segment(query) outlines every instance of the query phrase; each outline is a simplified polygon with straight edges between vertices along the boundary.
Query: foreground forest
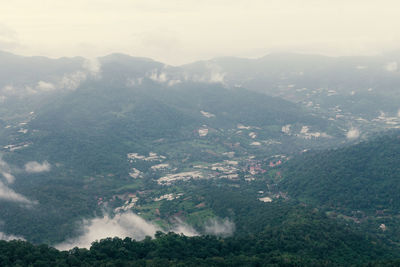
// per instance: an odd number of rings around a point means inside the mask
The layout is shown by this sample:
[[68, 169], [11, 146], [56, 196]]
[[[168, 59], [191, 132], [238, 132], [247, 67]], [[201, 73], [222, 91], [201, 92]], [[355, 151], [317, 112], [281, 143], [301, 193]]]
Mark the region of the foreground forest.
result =
[[237, 227], [234, 237], [220, 237], [207, 235], [190, 237], [178, 234], [157, 232], [154, 239], [147, 237], [141, 241], [136, 241], [130, 238], [109, 238], [94, 242], [89, 249], [77, 248], [67, 251], [60, 251], [46, 245], [33, 245], [24, 241], [0, 241], [0, 266], [124, 266], [288, 266], [311, 266], [378, 265], [379, 261], [386, 265], [390, 263], [396, 264], [396, 256], [399, 250], [394, 246], [370, 235], [365, 234], [353, 227], [332, 219], [315, 209], [294, 201], [279, 201], [272, 203], [263, 203], [249, 196], [250, 188], [243, 193], [236, 188], [222, 189], [217, 187], [207, 190], [205, 186], [198, 186], [208, 201], [212, 199], [211, 204], [217, 214], [222, 216], [229, 212], [234, 219]]

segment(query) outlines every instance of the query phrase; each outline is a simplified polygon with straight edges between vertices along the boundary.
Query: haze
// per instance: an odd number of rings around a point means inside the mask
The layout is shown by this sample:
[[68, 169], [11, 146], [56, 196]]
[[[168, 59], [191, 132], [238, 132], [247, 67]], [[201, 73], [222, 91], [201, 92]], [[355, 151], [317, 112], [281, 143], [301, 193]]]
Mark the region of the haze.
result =
[[363, 1], [359, 0], [345, 1], [310, 0], [248, 1], [236, 1], [216, 0], [212, 1], [174, 0], [168, 1], [96, 0], [44, 1], [16, 0], [3, 2], [0, 6], [0, 50], [26, 55], [40, 55], [53, 57], [76, 56], [94, 57], [114, 52], [121, 52], [136, 56], [148, 57], [174, 65], [182, 64], [201, 59], [223, 56], [258, 57], [275, 51], [318, 53], [330, 55], [359, 55], [374, 54], [397, 49], [400, 39], [398, 11], [400, 7], [399, 1]]

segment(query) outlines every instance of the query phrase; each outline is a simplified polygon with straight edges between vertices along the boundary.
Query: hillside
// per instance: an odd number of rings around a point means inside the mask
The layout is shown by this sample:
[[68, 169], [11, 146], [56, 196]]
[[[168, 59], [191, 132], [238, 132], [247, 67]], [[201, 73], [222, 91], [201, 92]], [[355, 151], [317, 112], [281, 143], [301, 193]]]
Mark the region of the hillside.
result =
[[174, 266], [178, 265], [193, 266], [235, 266], [269, 264], [284, 266], [298, 265], [303, 266], [340, 266], [352, 264], [365, 264], [371, 261], [392, 259], [394, 250], [374, 238], [369, 237], [343, 224], [339, 223], [312, 209], [289, 202], [263, 203], [236, 189], [218, 189], [210, 190], [203, 188], [217, 213], [226, 210], [235, 214], [236, 222], [239, 227], [238, 234], [232, 237], [198, 236], [194, 237], [188, 237], [171, 233], [166, 234], [159, 232], [155, 234], [155, 240], [148, 237], [141, 241], [136, 241], [129, 238], [122, 239], [116, 238], [109, 238], [92, 243], [90, 250], [75, 248], [69, 251], [60, 252], [45, 245], [37, 246], [21, 241], [0, 242], [0, 252], [3, 256], [0, 263], [5, 266], [19, 263], [23, 265], [34, 264], [51, 264], [78, 265], [125, 264], [137, 266]]
[[306, 203], [322, 207], [331, 212], [332, 216], [341, 217], [368, 227], [379, 233], [384, 233], [397, 241], [398, 237], [397, 219], [400, 212], [400, 199], [398, 193], [400, 189], [400, 156], [400, 143], [399, 132], [383, 136], [348, 147], [333, 150], [307, 153], [288, 162], [283, 168], [283, 178], [279, 184], [280, 189], [288, 192], [290, 196]]

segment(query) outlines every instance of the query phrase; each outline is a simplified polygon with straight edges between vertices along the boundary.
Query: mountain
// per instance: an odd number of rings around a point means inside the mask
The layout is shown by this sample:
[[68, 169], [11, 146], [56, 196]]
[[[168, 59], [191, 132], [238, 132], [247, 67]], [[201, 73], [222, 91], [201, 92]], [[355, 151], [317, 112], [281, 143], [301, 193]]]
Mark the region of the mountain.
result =
[[[255, 164], [277, 154], [289, 154], [310, 147], [326, 147], [345, 140], [344, 134], [335, 123], [326, 120], [289, 101], [240, 88], [229, 88], [220, 83], [193, 81], [182, 81], [171, 84], [159, 69], [163, 64], [147, 59], [130, 57], [118, 53], [98, 59], [101, 69], [93, 62], [91, 67], [62, 74], [61, 82], [55, 78], [48, 84], [49, 90], [39, 91], [31, 95], [7, 95], [0, 117], [2, 121], [0, 136], [4, 171], [16, 177], [4, 184], [5, 191], [19, 194], [17, 199], [11, 198], [9, 193], [3, 197], [3, 208], [0, 212], [0, 217], [4, 224], [1, 231], [20, 235], [35, 243], [57, 243], [79, 233], [75, 223], [84, 218], [93, 218], [102, 214], [102, 210], [111, 205], [114, 209], [124, 207], [121, 198], [130, 201], [130, 196], [142, 191], [152, 190], [161, 196], [170, 193], [160, 183], [162, 177], [185, 174], [199, 175], [204, 179], [238, 179], [247, 164]], [[154, 196], [143, 196], [143, 200], [154, 204]], [[154, 219], [156, 208], [151, 208], [147, 215]], [[282, 132], [283, 126], [291, 130]], [[26, 203], [32, 204], [28, 209]]]
[[350, 221], [354, 221], [362, 225], [368, 225], [378, 232], [387, 234], [394, 240], [398, 240], [398, 234], [397, 219], [400, 212], [400, 199], [398, 195], [399, 185], [399, 168], [400, 134], [396, 132], [391, 134], [383, 136], [348, 147], [326, 151], [306, 153], [290, 161], [284, 166], [283, 177], [279, 184], [281, 190], [286, 190], [290, 196], [307, 203], [322, 207], [336, 216], [343, 216]]
[[332, 120], [339, 121], [345, 121], [365, 131], [369, 131], [373, 128], [392, 128], [397, 126], [389, 122], [388, 117], [398, 117], [400, 95], [398, 89], [400, 82], [400, 74], [398, 66], [400, 58], [399, 53], [391, 53], [373, 56], [345, 57], [332, 57], [317, 55], [277, 53], [267, 55], [261, 58], [253, 59], [231, 58], [218, 58], [207, 61], [198, 62], [182, 66], [189, 76], [200, 76], [205, 74], [222, 77], [225, 83], [231, 86], [241, 86], [250, 90], [281, 97], [285, 99], [302, 105]]
[[[115, 54], [95, 59], [23, 57], [1, 52], [0, 57], [11, 66], [0, 70], [3, 78], [0, 91], [0, 239], [26, 239], [0, 245], [7, 255], [14, 255], [21, 247], [36, 255], [38, 249], [51, 259], [52, 264], [88, 260], [94, 264], [118, 261], [114, 254], [115, 246], [131, 260], [184, 264], [193, 259], [202, 264], [221, 262], [317, 265], [366, 264], [371, 261], [390, 261], [399, 255], [397, 243], [400, 239], [398, 226], [397, 173], [398, 132], [372, 140], [376, 133], [399, 127], [400, 120], [397, 113], [397, 74], [395, 58], [335, 58], [305, 55], [271, 55], [258, 59], [223, 58], [175, 67], [148, 59]], [[177, 243], [194, 250], [188, 254], [173, 253]], [[78, 246], [92, 249], [74, 249], [65, 253], [38, 244], [44, 243], [65, 250]], [[130, 237], [126, 240], [108, 239], [91, 244], [110, 235]], [[374, 82], [378, 87], [359, 91], [351, 86], [369, 86]], [[147, 247], [135, 258], [131, 255], [139, 247]], [[7, 264], [16, 264], [13, 257], [1, 258]], [[192, 237], [165, 233], [172, 231]], [[207, 255], [196, 253], [211, 250]], [[154, 241], [145, 236], [156, 236]], [[25, 262], [33, 263], [31, 256]], [[374, 73], [356, 74], [363, 71]]]

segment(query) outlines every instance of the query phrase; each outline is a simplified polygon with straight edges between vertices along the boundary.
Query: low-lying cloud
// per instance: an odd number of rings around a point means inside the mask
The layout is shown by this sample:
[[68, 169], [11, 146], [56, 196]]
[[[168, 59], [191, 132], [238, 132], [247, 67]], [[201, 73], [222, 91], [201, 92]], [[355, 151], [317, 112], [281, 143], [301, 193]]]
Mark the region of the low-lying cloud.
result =
[[162, 84], [165, 84], [170, 87], [171, 86], [173, 86], [182, 82], [179, 78], [172, 77], [164, 71], [160, 71], [156, 69], [149, 74], [147, 74], [147, 77], [155, 82]]
[[[94, 241], [109, 237], [118, 237], [123, 238], [128, 237], [133, 238], [136, 240], [142, 240], [147, 236], [154, 236], [157, 231], [165, 231], [157, 225], [144, 219], [137, 215], [131, 212], [117, 214], [113, 217], [108, 215], [88, 220], [84, 220], [81, 225], [82, 229], [82, 235], [68, 240], [60, 244], [55, 245], [56, 248], [62, 250], [67, 250], [76, 247], [80, 247], [89, 248]], [[234, 228], [234, 224], [227, 219], [221, 220], [213, 219], [208, 222], [205, 227], [205, 232], [208, 234], [223, 236], [227, 236], [233, 234]], [[177, 218], [176, 218], [173, 226], [169, 229], [167, 231], [183, 234], [187, 236], [196, 236], [200, 234], [194, 228]]]
[[0, 171], [1, 177], [5, 180], [6, 184], [2, 181], [0, 179], [0, 200], [4, 200], [13, 202], [17, 202], [28, 206], [37, 203], [30, 200], [24, 196], [18, 193], [17, 193], [12, 189], [8, 186], [14, 183], [15, 179], [14, 175], [12, 175], [12, 171], [10, 166], [3, 160], [0, 157]]
[[56, 89], [56, 86], [52, 83], [43, 81], [39, 81], [36, 87], [37, 90], [40, 91], [45, 92], [52, 91]]
[[13, 240], [26, 240], [23, 237], [19, 236], [17, 236], [9, 234], [5, 234], [4, 232], [0, 232], [0, 240], [10, 241]]
[[46, 161], [45, 161], [42, 163], [40, 163], [36, 161], [31, 161], [25, 164], [25, 171], [29, 173], [37, 173], [46, 172], [50, 171], [51, 167], [51, 165]]
[[4, 172], [1, 173], [4, 178], [6, 179], [7, 183], [11, 184], [12, 183], [15, 181], [15, 177], [10, 173], [2, 171]]
[[107, 215], [101, 218], [97, 218], [90, 220], [85, 220], [83, 223], [83, 234], [79, 237], [68, 240], [55, 246], [58, 249], [63, 250], [67, 250], [77, 246], [80, 247], [89, 248], [92, 242], [108, 237], [130, 237], [140, 241], [147, 236], [154, 236], [155, 232], [161, 230], [158, 226], [147, 221], [134, 213], [128, 212], [129, 213], [118, 214], [113, 217]]
[[176, 219], [176, 223], [175, 224], [169, 231], [173, 231], [172, 232], [184, 234], [186, 236], [196, 236], [200, 234], [191, 226], [187, 224], [181, 220], [180, 219]]
[[205, 225], [205, 232], [208, 234], [220, 236], [232, 236], [235, 229], [235, 224], [231, 221], [228, 219], [221, 220], [213, 218]]
[[7, 183], [8, 183], [10, 184], [14, 182], [15, 178], [11, 173], [11, 170], [9, 166], [5, 161], [0, 158], [0, 172], [2, 176], [6, 179]]
[[22, 204], [26, 204], [30, 205], [35, 203], [31, 201], [24, 196], [15, 192], [15, 191], [10, 188], [0, 181], [0, 199], [14, 202], [18, 202]]
[[91, 59], [87, 59], [84, 61], [82, 66], [85, 71], [90, 75], [94, 77], [100, 77], [101, 71], [101, 65], [100, 61], [96, 58], [89, 58]]
[[64, 75], [59, 83], [59, 87], [62, 89], [71, 90], [75, 90], [79, 87], [81, 83], [87, 79], [87, 75], [85, 72], [81, 71], [77, 71], [77, 72], [66, 74]]
[[359, 138], [360, 134], [360, 131], [356, 128], [352, 127], [346, 134], [346, 138], [350, 140], [353, 140]]
[[82, 70], [77, 71], [72, 73], [69, 73], [64, 75], [59, 83], [58, 87], [61, 89], [72, 90], [72, 91], [77, 89], [80, 85], [90, 77], [97, 79], [101, 77], [101, 65], [100, 61], [96, 58], [92, 59], [87, 59], [83, 62], [82, 66]]
[[197, 82], [204, 83], [217, 83], [225, 85], [226, 84], [225, 80], [226, 72], [223, 72], [222, 68], [217, 64], [215, 63], [209, 63], [209, 62], [204, 65], [204, 69], [200, 74], [198, 73], [192, 73], [188, 72], [184, 73], [184, 80], [187, 81]]
[[74, 72], [66, 73], [60, 78], [49, 81], [40, 80], [35, 84], [21, 86], [10, 84], [6, 85], [0, 89], [0, 101], [4, 101], [10, 97], [23, 97], [60, 90], [68, 90], [72, 91], [77, 89], [82, 83], [90, 78], [97, 79], [101, 77], [101, 64], [97, 58], [93, 59], [86, 59], [84, 60], [80, 69]]

